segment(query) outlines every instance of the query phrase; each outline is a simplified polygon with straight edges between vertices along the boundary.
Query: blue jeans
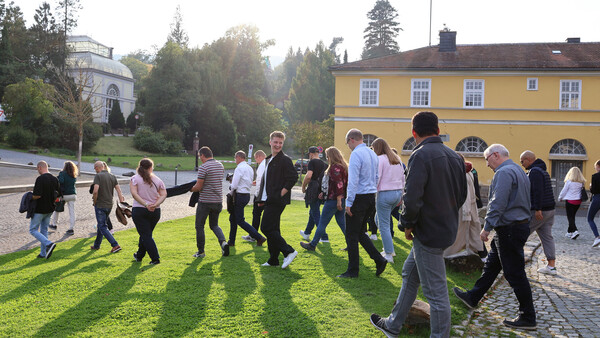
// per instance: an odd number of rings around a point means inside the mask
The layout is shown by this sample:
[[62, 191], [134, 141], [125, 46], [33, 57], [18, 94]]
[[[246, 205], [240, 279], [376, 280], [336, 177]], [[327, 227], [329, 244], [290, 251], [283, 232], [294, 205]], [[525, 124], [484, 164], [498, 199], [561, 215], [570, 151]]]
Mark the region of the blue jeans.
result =
[[391, 231], [391, 226], [390, 222], [392, 210], [400, 203], [402, 196], [402, 189], [397, 190], [381, 191], [377, 193], [376, 206], [376, 222], [379, 228], [385, 253], [390, 254], [394, 253], [394, 249]]
[[229, 244], [234, 246], [235, 242], [238, 225], [247, 232], [253, 238], [257, 240], [261, 240], [265, 238], [257, 232], [259, 231], [245, 221], [244, 212], [246, 206], [250, 200], [250, 194], [244, 194], [236, 193], [234, 207], [234, 212], [230, 214], [229, 219], [230, 223]]
[[38, 213], [34, 213], [33, 217], [31, 218], [29, 231], [31, 235], [41, 242], [41, 248], [40, 255], [45, 256], [46, 254], [46, 246], [53, 243], [48, 239], [48, 227], [52, 213], [44, 214]]
[[335, 215], [336, 221], [341, 230], [344, 235], [346, 231], [345, 224], [345, 199], [342, 199], [342, 210], [337, 210], [337, 200], [331, 200], [329, 199], [325, 201], [316, 231], [314, 236], [310, 244], [311, 246], [316, 247], [322, 237], [325, 235], [326, 228], [334, 215]]
[[111, 209], [109, 208], [103, 208], [95, 207], [95, 213], [97, 221], [97, 235], [94, 244], [94, 248], [100, 248], [101, 243], [104, 236], [109, 242], [112, 248], [118, 245], [117, 242], [110, 232], [107, 226], [107, 220], [109, 217]]
[[597, 213], [600, 209], [600, 194], [597, 194], [592, 196], [591, 202], [588, 209], [587, 220], [589, 224], [591, 229], [593, 232], [595, 237], [599, 237], [600, 235], [599, 235], [597, 227], [594, 221], [594, 218]]
[[141, 260], [147, 252], [152, 261], [158, 261], [160, 258], [156, 244], [153, 238], [153, 231], [155, 227], [160, 219], [161, 209], [157, 208], [152, 212], [142, 207], [134, 207], [132, 210], [132, 218], [139, 236], [137, 256], [137, 260]]
[[[321, 200], [318, 199], [309, 204], [309, 218], [307, 223], [306, 228], [304, 231], [305, 234], [310, 235], [314, 227], [318, 225], [320, 221], [320, 215], [321, 213], [320, 208], [321, 204]], [[328, 236], [326, 232], [322, 236], [323, 239], [328, 240]]]
[[411, 307], [417, 296], [419, 285], [421, 285], [423, 293], [429, 302], [430, 306], [430, 321], [431, 333], [430, 337], [449, 337], [451, 324], [451, 311], [447, 286], [445, 264], [443, 256], [444, 249], [428, 247], [419, 242], [418, 238], [413, 238], [413, 246], [403, 266], [402, 275], [402, 286], [395, 305], [390, 315], [385, 321], [385, 327], [390, 331], [394, 333], [399, 333]]

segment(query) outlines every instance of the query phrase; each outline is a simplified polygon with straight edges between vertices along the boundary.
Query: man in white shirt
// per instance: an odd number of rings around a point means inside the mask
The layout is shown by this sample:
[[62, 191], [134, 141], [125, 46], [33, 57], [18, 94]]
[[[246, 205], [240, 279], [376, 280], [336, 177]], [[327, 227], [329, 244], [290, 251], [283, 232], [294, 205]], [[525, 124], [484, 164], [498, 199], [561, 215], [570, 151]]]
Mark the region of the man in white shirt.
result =
[[[258, 166], [256, 172], [256, 180], [251, 184], [256, 187], [254, 195], [253, 207], [253, 211], [252, 226], [259, 232], [261, 217], [264, 209], [264, 205], [259, 206], [260, 198], [258, 197], [260, 188], [261, 181], [264, 174], [265, 168], [265, 161], [266, 155], [263, 150], [259, 150], [255, 152], [254, 158]], [[252, 242], [256, 240], [249, 235], [247, 236], [242, 236], [242, 239]]]
[[243, 229], [248, 232], [251, 237], [257, 242], [257, 246], [261, 246], [266, 240], [266, 238], [259, 234], [257, 230], [245, 221], [244, 214], [244, 209], [249, 202], [250, 198], [250, 190], [253, 182], [254, 172], [252, 168], [246, 163], [246, 156], [245, 152], [240, 150], [235, 155], [235, 159], [237, 166], [234, 172], [230, 189], [234, 197], [234, 207], [232, 212], [229, 217], [230, 225], [229, 241], [228, 243], [230, 247], [235, 245], [235, 241], [238, 225]]

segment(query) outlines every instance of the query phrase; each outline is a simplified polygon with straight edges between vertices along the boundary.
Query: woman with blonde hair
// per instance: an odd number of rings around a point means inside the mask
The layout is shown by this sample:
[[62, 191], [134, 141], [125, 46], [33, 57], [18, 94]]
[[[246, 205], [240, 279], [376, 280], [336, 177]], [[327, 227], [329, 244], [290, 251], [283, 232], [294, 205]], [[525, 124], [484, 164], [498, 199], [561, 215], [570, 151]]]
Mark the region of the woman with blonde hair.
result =
[[566, 200], [565, 201], [566, 212], [569, 225], [566, 237], [569, 237], [574, 240], [579, 236], [579, 233], [575, 223], [575, 218], [577, 211], [582, 203], [581, 198], [581, 192], [586, 180], [578, 167], [572, 167], [568, 172], [564, 180], [565, 184], [559, 195], [558, 201]]
[[314, 251], [321, 238], [325, 233], [327, 226], [334, 214], [338, 225], [344, 234], [346, 230], [345, 225], [345, 201], [348, 178], [348, 166], [341, 153], [338, 148], [332, 146], [325, 150], [329, 165], [324, 174], [324, 177], [327, 177], [327, 191], [322, 193], [322, 199], [325, 199], [317, 229], [311, 242], [310, 243], [302, 242], [300, 244], [303, 248], [310, 251]]
[[390, 220], [392, 210], [401, 203], [403, 190], [405, 183], [404, 169], [400, 157], [394, 153], [388, 143], [383, 138], [378, 138], [372, 143], [372, 147], [379, 160], [378, 169], [378, 180], [376, 200], [376, 222], [380, 232], [384, 250], [381, 254], [389, 263], [393, 263], [393, 257], [395, 254], [391, 232], [391, 225]]
[[[76, 200], [76, 190], [75, 186], [79, 172], [77, 166], [71, 161], [65, 161], [63, 169], [60, 173], [59, 171], [58, 180], [60, 185], [61, 193], [63, 196], [63, 200], [68, 207], [70, 219], [69, 228], [66, 232], [67, 236], [74, 234], [75, 212], [74, 204]], [[52, 215], [50, 228], [57, 229], [59, 216], [60, 212], [54, 211], [53, 215]]]

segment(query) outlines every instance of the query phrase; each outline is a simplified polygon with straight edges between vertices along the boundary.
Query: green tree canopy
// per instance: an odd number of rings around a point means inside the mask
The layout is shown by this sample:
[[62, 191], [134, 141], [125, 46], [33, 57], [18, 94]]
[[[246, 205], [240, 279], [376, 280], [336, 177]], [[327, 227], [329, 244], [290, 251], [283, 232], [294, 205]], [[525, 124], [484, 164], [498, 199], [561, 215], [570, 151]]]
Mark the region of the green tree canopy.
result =
[[365, 46], [363, 47], [362, 59], [367, 59], [397, 53], [399, 48], [396, 38], [400, 30], [399, 23], [395, 20], [398, 16], [396, 9], [390, 4], [388, 0], [377, 0], [374, 7], [367, 15], [369, 22], [368, 26], [364, 31]]
[[120, 107], [120, 103], [119, 100], [115, 100], [114, 99], [112, 108], [109, 114], [108, 122], [111, 127], [111, 128], [116, 129], [123, 128], [125, 125], [125, 120], [122, 112]]
[[19, 83], [7, 85], [3, 99], [3, 107], [8, 118], [12, 124], [19, 125], [26, 129], [34, 131], [42, 127], [51, 121], [51, 115], [54, 110], [53, 104], [48, 98], [54, 91], [53, 86], [44, 83], [41, 79], [35, 80], [27, 78]]

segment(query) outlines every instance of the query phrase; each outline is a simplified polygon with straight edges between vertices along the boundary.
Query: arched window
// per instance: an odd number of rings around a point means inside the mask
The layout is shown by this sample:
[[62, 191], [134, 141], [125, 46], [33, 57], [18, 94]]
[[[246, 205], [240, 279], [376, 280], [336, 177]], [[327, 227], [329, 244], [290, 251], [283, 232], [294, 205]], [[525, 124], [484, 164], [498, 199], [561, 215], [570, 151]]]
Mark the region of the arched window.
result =
[[461, 140], [457, 145], [455, 149], [458, 152], [471, 154], [476, 155], [482, 155], [484, 151], [488, 146], [487, 143], [480, 138], [472, 136], [471, 137], [467, 137]]
[[118, 87], [114, 84], [112, 84], [108, 87], [107, 94], [108, 96], [119, 97], [120, 95]]
[[118, 87], [114, 84], [110, 84], [107, 90], [107, 96], [110, 96], [105, 101], [104, 113], [103, 120], [102, 122], [107, 123], [109, 114], [112, 109], [114, 102], [119, 98], [120, 94]]
[[370, 147], [375, 139], [377, 138], [377, 136], [370, 134], [364, 134], [363, 137], [363, 142], [367, 145], [365, 146]]
[[586, 151], [584, 146], [579, 141], [572, 139], [563, 139], [553, 145], [550, 151], [550, 154], [557, 155], [586, 155]]
[[409, 137], [405, 142], [402, 148], [401, 154], [404, 155], [410, 155], [416, 146], [416, 142], [414, 138], [413, 137]]

